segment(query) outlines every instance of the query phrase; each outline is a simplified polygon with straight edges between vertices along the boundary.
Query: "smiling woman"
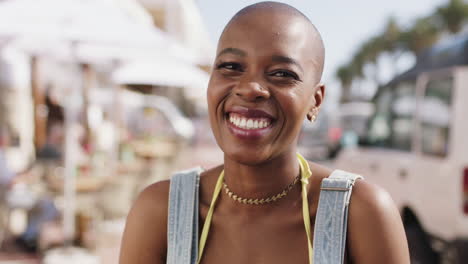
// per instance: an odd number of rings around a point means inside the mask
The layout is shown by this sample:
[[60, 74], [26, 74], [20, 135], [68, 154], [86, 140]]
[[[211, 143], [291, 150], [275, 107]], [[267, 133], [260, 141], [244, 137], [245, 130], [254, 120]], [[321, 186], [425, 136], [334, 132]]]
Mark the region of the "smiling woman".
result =
[[398, 212], [385, 191], [362, 180], [360, 176], [337, 170], [333, 171], [303, 159], [297, 152], [297, 140], [304, 117], [314, 122], [325, 95], [325, 86], [320, 82], [324, 60], [324, 47], [319, 33], [309, 20], [297, 10], [285, 4], [273, 2], [262, 2], [245, 8], [237, 13], [228, 24], [221, 35], [207, 93], [209, 117], [213, 133], [219, 146], [224, 153], [224, 164], [207, 170], [195, 170], [178, 173], [170, 181], [155, 183], [142, 192], [129, 215], [122, 245], [120, 263], [317, 263], [399, 263], [409, 263], [406, 239]]

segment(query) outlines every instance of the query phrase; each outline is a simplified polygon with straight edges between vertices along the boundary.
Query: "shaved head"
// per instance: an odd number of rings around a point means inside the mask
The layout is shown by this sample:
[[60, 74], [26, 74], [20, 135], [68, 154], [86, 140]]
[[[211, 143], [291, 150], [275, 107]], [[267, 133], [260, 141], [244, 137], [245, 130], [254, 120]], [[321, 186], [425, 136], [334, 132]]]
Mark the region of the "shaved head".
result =
[[233, 20], [240, 16], [248, 14], [252, 12], [259, 11], [271, 11], [269, 12], [275, 11], [282, 12], [288, 14], [292, 16], [299, 16], [303, 18], [309, 22], [311, 24], [312, 24], [308, 18], [307, 16], [306, 16], [301, 12], [295, 8], [287, 4], [281, 3], [279, 2], [268, 1], [264, 2], [261, 2], [254, 4], [248, 6], [237, 12], [231, 20]]
[[324, 66], [325, 52], [324, 44], [320, 33], [307, 16], [295, 8], [287, 4], [271, 1], [267, 1], [250, 5], [242, 9], [234, 15], [225, 27], [221, 35], [220, 40], [221, 40], [227, 31], [233, 26], [237, 24], [241, 21], [251, 21], [247, 23], [257, 24], [262, 22], [260, 20], [263, 15], [272, 16], [279, 21], [299, 21], [302, 25], [302, 33], [307, 35], [308, 41], [307, 45], [309, 45], [312, 50], [309, 54], [316, 64], [316, 68], [315, 72], [320, 80], [322, 75]]

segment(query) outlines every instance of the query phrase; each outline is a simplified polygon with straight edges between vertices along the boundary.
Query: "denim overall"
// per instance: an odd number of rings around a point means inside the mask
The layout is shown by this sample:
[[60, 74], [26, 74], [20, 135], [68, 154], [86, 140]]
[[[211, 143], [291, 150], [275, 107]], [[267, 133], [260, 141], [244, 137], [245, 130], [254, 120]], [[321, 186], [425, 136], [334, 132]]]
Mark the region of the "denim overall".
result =
[[[355, 180], [362, 177], [358, 175], [339, 170], [335, 170], [328, 178], [323, 179], [321, 186], [321, 190], [314, 230], [313, 246], [314, 250], [313, 261], [314, 264], [342, 264], [344, 260], [344, 255], [346, 244], [347, 220], [349, 203], [353, 187]], [[199, 230], [198, 216], [199, 208], [199, 176], [202, 171], [201, 167], [191, 170], [183, 171], [175, 174], [171, 179], [169, 198], [168, 227], [168, 239], [167, 264], [195, 264], [197, 259]]]

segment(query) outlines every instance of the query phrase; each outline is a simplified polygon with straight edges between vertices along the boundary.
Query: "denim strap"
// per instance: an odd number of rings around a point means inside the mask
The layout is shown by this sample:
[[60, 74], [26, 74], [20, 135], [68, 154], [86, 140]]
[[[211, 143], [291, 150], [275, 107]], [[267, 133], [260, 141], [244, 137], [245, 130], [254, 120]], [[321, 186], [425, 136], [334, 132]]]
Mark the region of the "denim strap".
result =
[[323, 179], [321, 186], [321, 190], [320, 195], [314, 230], [314, 264], [342, 264], [344, 260], [344, 254], [346, 246], [347, 220], [349, 204], [353, 186], [356, 179], [363, 178], [361, 176], [336, 169], [328, 178]]
[[198, 235], [199, 179], [201, 168], [198, 168], [176, 173], [171, 178], [169, 195], [168, 228], [168, 235], [167, 264], [192, 264], [196, 262], [198, 247]]

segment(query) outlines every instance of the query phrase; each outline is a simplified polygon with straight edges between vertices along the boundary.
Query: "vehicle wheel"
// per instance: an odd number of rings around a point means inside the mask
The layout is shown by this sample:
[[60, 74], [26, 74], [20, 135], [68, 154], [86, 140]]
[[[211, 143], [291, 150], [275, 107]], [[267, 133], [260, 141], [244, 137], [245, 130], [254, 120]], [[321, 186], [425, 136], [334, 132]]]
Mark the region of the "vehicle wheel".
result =
[[405, 225], [405, 230], [408, 241], [409, 248], [410, 254], [411, 264], [439, 264], [439, 256], [432, 248], [430, 244], [429, 240], [427, 236], [422, 229], [419, 224], [415, 223], [409, 223]]

